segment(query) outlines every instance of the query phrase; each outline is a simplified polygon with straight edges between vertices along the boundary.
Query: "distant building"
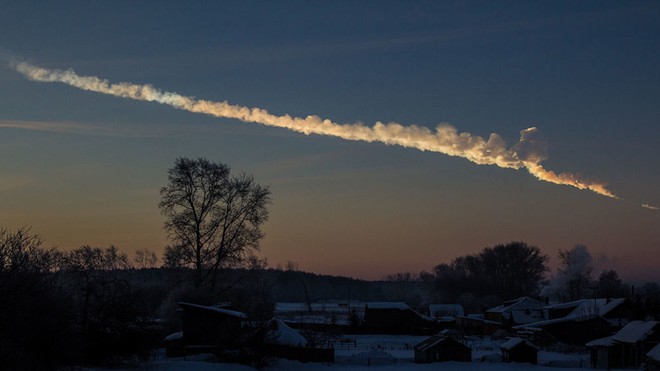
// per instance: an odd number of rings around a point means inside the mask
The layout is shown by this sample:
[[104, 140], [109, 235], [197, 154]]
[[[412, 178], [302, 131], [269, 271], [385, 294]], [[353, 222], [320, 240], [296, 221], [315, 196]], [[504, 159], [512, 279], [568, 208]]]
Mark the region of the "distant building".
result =
[[365, 304], [364, 319], [364, 326], [366, 331], [370, 333], [393, 334], [430, 334], [436, 331], [436, 325], [434, 320], [417, 312], [411, 308], [404, 302], [369, 302]]
[[626, 299], [584, 299], [570, 302], [545, 306], [543, 310], [544, 320], [513, 326], [513, 330], [538, 329], [543, 331], [558, 341], [570, 344], [581, 345], [592, 340], [610, 334], [628, 321], [624, 318], [627, 312]]
[[447, 362], [448, 361], [471, 362], [471, 349], [467, 346], [450, 337], [436, 335], [429, 338], [416, 345], [414, 349], [415, 354], [414, 361], [416, 363]]
[[466, 316], [460, 316], [456, 317], [456, 327], [461, 329], [464, 333], [474, 335], [491, 335], [502, 327], [502, 323], [495, 321], [485, 319], [484, 315], [478, 315], [470, 314]]
[[181, 339], [183, 346], [211, 346], [223, 348], [234, 348], [238, 346], [238, 342], [242, 333], [242, 322], [247, 319], [247, 315], [243, 313], [226, 309], [220, 307], [206, 306], [182, 302], [178, 304], [182, 310], [182, 337]]
[[485, 318], [488, 320], [499, 322], [508, 327], [536, 322], [544, 319], [543, 312], [543, 308], [546, 304], [542, 301], [529, 297], [522, 297], [517, 299], [508, 301], [500, 305], [486, 311]]
[[614, 335], [594, 340], [586, 344], [590, 351], [590, 356], [591, 366], [595, 368], [607, 369], [614, 368], [640, 368], [645, 356], [653, 351], [660, 341], [660, 322], [654, 321], [632, 321]]
[[513, 362], [537, 364], [537, 358], [538, 348], [525, 339], [514, 337], [502, 344], [500, 346], [502, 354], [502, 360], [505, 362]]

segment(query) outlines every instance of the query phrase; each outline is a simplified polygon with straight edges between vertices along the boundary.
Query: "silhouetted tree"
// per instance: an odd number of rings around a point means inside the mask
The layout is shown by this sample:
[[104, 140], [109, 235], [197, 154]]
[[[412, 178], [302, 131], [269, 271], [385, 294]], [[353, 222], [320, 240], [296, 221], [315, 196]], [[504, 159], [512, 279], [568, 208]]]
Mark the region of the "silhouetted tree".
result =
[[604, 270], [599, 277], [597, 285], [598, 293], [598, 297], [612, 298], [624, 296], [626, 293], [626, 289], [618, 275], [618, 273], [614, 270]]
[[263, 233], [260, 227], [268, 218], [268, 206], [271, 202], [269, 189], [256, 183], [252, 176], [243, 173], [237, 176], [231, 176], [229, 167], [222, 163], [214, 163], [202, 158], [194, 159], [178, 158], [173, 168], [168, 170], [168, 185], [160, 189], [161, 200], [159, 204], [162, 214], [166, 216], [165, 228], [173, 244], [166, 247], [165, 255], [166, 265], [189, 267], [194, 268], [194, 285], [198, 287], [208, 282], [215, 283], [216, 274], [219, 269], [238, 265], [244, 261], [251, 251], [258, 249]]
[[140, 269], [155, 268], [157, 265], [158, 259], [156, 253], [146, 248], [142, 248], [135, 251], [135, 255], [134, 260], [136, 268]]
[[592, 258], [586, 246], [581, 245], [577, 245], [569, 250], [559, 250], [558, 254], [560, 262], [559, 274], [563, 277], [563, 291], [565, 300], [574, 300], [588, 297], [590, 293], [589, 290], [592, 284]]
[[59, 255], [55, 248], [44, 247], [42, 239], [27, 228], [20, 228], [16, 231], [0, 228], [0, 319], [0, 369], [32, 370], [37, 369], [54, 369], [67, 358], [70, 313], [68, 298], [62, 294], [58, 283], [56, 270]]
[[479, 255], [481, 262], [483, 278], [489, 282], [492, 289], [492, 293], [501, 299], [505, 300], [528, 295], [537, 295], [541, 284], [544, 279], [547, 269], [546, 264], [548, 257], [542, 254], [538, 247], [529, 245], [523, 242], [512, 242], [507, 244], [502, 244], [485, 248]]
[[505, 300], [527, 295], [537, 295], [547, 270], [547, 257], [541, 253], [538, 247], [529, 245], [523, 242], [512, 242], [484, 248], [479, 254], [456, 257], [450, 264], [441, 264], [435, 267], [434, 272], [433, 297], [443, 302], [455, 302], [460, 298], [474, 307], [491, 303], [500, 300]]

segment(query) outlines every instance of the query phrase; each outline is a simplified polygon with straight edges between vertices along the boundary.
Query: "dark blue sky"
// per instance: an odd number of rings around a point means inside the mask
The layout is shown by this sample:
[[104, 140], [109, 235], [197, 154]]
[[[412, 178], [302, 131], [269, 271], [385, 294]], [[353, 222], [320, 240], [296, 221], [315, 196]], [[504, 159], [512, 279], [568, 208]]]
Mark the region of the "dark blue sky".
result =
[[177, 156], [204, 156], [254, 174], [259, 182], [272, 185], [274, 202], [262, 253], [274, 264], [291, 259], [307, 270], [374, 278], [400, 270], [417, 271], [497, 243], [520, 239], [537, 245], [550, 255], [581, 242], [629, 278], [651, 277], [660, 263], [660, 213], [639, 207], [641, 203], [660, 205], [660, 21], [660, 3], [654, 1], [438, 2], [195, 2], [71, 1], [58, 2], [0, 1], [0, 51], [47, 68], [67, 69], [116, 81], [145, 83], [182, 94], [300, 116], [314, 114], [341, 123], [389, 121], [430, 127], [446, 121], [460, 130], [484, 137], [495, 131], [513, 145], [523, 129], [536, 125], [548, 141], [549, 157], [542, 165], [556, 171], [577, 173], [607, 182], [609, 189], [625, 200], [619, 201], [569, 187], [537, 181], [526, 172], [474, 164], [459, 158], [373, 143], [347, 142], [332, 137], [306, 136], [281, 129], [187, 113], [153, 103], [129, 101], [54, 84], [33, 83], [3, 64], [0, 68], [0, 226], [30, 225], [51, 243], [68, 249], [83, 244], [116, 245], [128, 251], [144, 246], [159, 251], [166, 242], [156, 203], [168, 169]]

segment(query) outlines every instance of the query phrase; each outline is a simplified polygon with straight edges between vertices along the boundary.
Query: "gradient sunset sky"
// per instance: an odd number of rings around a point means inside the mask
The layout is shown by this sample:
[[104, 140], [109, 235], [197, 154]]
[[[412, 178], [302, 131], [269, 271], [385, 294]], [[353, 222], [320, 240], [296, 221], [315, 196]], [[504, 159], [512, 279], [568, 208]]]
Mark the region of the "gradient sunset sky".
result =
[[[654, 1], [359, 1], [214, 2], [178, 1], [0, 1], [0, 227], [30, 226], [50, 244], [67, 250], [85, 244], [103, 246], [113, 244], [130, 254], [143, 246], [160, 253], [167, 242], [159, 209], [159, 188], [166, 184], [167, 172], [177, 157], [206, 157], [254, 175], [259, 183], [271, 186], [273, 202], [261, 253], [273, 266], [291, 259], [303, 270], [372, 279], [400, 271], [417, 272], [495, 244], [521, 240], [538, 246], [554, 259], [558, 250], [586, 244], [594, 257], [598, 274], [604, 268], [616, 269], [625, 280], [660, 280], [660, 211], [652, 209], [660, 205], [660, 2]], [[476, 164], [464, 158], [375, 142], [353, 141], [188, 112], [153, 102], [135, 101], [87, 91], [63, 84], [32, 81], [15, 69], [17, 62], [120, 82], [144, 84], [186, 96], [268, 110], [272, 115], [317, 116], [341, 124], [392, 122], [435, 130], [440, 123], [486, 139], [495, 132], [511, 147], [519, 141], [522, 130], [536, 126], [541, 148], [546, 142], [548, 158], [540, 163], [548, 170], [571, 173], [588, 183], [602, 184], [620, 199], [536, 179], [526, 170]]]

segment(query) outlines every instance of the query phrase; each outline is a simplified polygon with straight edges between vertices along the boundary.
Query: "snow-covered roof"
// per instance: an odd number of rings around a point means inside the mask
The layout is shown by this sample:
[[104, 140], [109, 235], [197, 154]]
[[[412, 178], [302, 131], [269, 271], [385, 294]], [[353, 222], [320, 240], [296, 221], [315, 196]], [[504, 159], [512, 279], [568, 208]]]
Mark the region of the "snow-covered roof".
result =
[[522, 308], [524, 309], [529, 308], [540, 308], [544, 306], [544, 304], [542, 301], [529, 297], [521, 297], [514, 300], [507, 301], [500, 305], [487, 310], [487, 312], [492, 313], [501, 313], [508, 312], [515, 309]]
[[607, 347], [611, 346], [615, 344], [614, 335], [610, 336], [593, 340], [585, 344], [585, 346], [590, 347], [598, 346], [603, 347]]
[[515, 337], [508, 340], [500, 345], [500, 348], [507, 350], [509, 350], [521, 344], [524, 344], [528, 346], [538, 350], [538, 348], [528, 341], [524, 339], [517, 337]]
[[532, 323], [540, 321], [544, 319], [542, 310], [536, 309], [530, 309], [526, 310], [515, 310], [511, 311], [511, 316], [514, 324], [525, 324]]
[[655, 331], [656, 327], [660, 322], [656, 321], [632, 321], [620, 330], [615, 335], [604, 338], [594, 340], [586, 344], [586, 346], [611, 346], [616, 343], [628, 343], [632, 344], [643, 341]]
[[463, 306], [459, 304], [429, 304], [429, 314], [431, 317], [452, 316], [464, 316], [464, 311]]
[[595, 299], [584, 299], [547, 306], [544, 308], [549, 310], [556, 309], [565, 309], [574, 307], [575, 309], [567, 315], [573, 317], [595, 315], [603, 316], [621, 304], [625, 302], [625, 298], [618, 298], [612, 299], [599, 298]]
[[366, 307], [370, 309], [392, 309], [403, 310], [412, 309], [404, 302], [367, 302]]
[[280, 302], [276, 303], [274, 310], [275, 313], [285, 313], [289, 312], [293, 313], [308, 312], [310, 305], [313, 312], [346, 312], [350, 309], [363, 309], [365, 303], [358, 301], [351, 301], [350, 303], [347, 301], [338, 301], [334, 302], [316, 302], [309, 304], [305, 302]]
[[213, 306], [205, 306], [191, 303], [179, 302], [178, 305], [183, 307], [187, 307], [199, 309], [209, 311], [243, 319], [247, 319], [247, 315], [244, 313], [230, 310]]
[[278, 319], [272, 319], [270, 322], [273, 326], [272, 338], [266, 340], [267, 343], [300, 347], [305, 347], [308, 343], [306, 339], [295, 330], [287, 325], [282, 321]]
[[448, 336], [435, 335], [428, 338], [417, 344], [414, 348], [418, 351], [422, 352], [434, 347], [439, 344], [448, 341], [455, 343], [462, 344]]
[[164, 338], [163, 341], [169, 342], [170, 341], [178, 340], [183, 338], [183, 332], [181, 331], [177, 332], [176, 332], [169, 335]]
[[630, 343], [634, 343], [645, 340], [648, 336], [652, 335], [655, 329], [659, 322], [657, 321], [632, 321], [620, 330], [614, 337], [615, 341]]
[[582, 321], [604, 316], [611, 311], [624, 302], [625, 298], [620, 298], [616, 299], [583, 299], [570, 302], [551, 305], [543, 308], [547, 310], [560, 309], [566, 309], [575, 308], [563, 317], [538, 321], [524, 324], [518, 326], [514, 326], [515, 329], [531, 327], [539, 327], [570, 321]]
[[656, 361], [660, 362], [660, 344], [657, 344], [652, 350], [647, 353], [646, 352], [646, 356]]

